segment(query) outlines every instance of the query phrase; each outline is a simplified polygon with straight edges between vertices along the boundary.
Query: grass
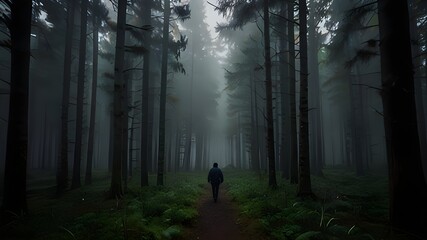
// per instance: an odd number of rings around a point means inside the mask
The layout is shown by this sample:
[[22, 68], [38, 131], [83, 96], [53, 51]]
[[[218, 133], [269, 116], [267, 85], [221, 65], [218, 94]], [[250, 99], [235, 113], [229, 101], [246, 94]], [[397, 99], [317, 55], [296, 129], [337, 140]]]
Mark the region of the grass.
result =
[[140, 188], [136, 179], [129, 182], [129, 187], [123, 199], [106, 199], [109, 183], [106, 177], [99, 177], [92, 185], [69, 191], [59, 198], [54, 197], [54, 189], [37, 187], [29, 193], [28, 202], [30, 211], [29, 215], [18, 217], [8, 224], [0, 227], [0, 236], [4, 239], [18, 240], [23, 239], [47, 240], [52, 239], [58, 240], [79, 239], [89, 240], [94, 239], [112, 240], [151, 239], [179, 239], [182, 235], [182, 229], [193, 222], [197, 217], [197, 212], [194, 207], [198, 198], [203, 191], [204, 175], [188, 173], [184, 174], [169, 174], [165, 178], [165, 186], [155, 186], [155, 176], [150, 176], [150, 182], [151, 186]]
[[[69, 191], [59, 198], [54, 197], [54, 189], [46, 187], [54, 184], [53, 179], [32, 177], [31, 187], [28, 196], [30, 215], [18, 217], [8, 224], [0, 227], [0, 236], [4, 239], [16, 240], [25, 239], [46, 240], [91, 239], [116, 240], [151, 239], [155, 240], [172, 239], [183, 239], [185, 232], [193, 223], [198, 216], [195, 206], [206, 185], [206, 172], [197, 173], [168, 173], [165, 177], [165, 186], [155, 186], [155, 175], [150, 176], [150, 187], [139, 188], [139, 178], [131, 179], [125, 197], [121, 199], [106, 199], [110, 183], [108, 176], [97, 174], [93, 184]], [[325, 169], [323, 177], [312, 177], [312, 187], [317, 199], [309, 201], [302, 201], [296, 197], [297, 186], [277, 176], [278, 186], [275, 190], [268, 187], [268, 175], [224, 168], [225, 186], [232, 198], [239, 207], [241, 215], [240, 221], [245, 221], [247, 230], [254, 233], [260, 232], [272, 240], [382, 240], [410, 240], [406, 235], [392, 235], [388, 225], [388, 187], [387, 178], [380, 176], [370, 176], [358, 177], [352, 172], [341, 169]]]
[[312, 177], [312, 188], [317, 198], [316, 200], [302, 201], [296, 197], [297, 186], [291, 184], [287, 181], [277, 176], [278, 186], [275, 190], [268, 187], [268, 176], [264, 174], [257, 174], [243, 171], [239, 172], [227, 172], [226, 168], [224, 172], [228, 179], [227, 187], [233, 199], [240, 207], [241, 212], [245, 217], [256, 219], [259, 229], [271, 239], [290, 240], [305, 240], [309, 239], [324, 240], [378, 240], [382, 239], [395, 240], [409, 240], [408, 236], [392, 234], [388, 225], [388, 185], [387, 178], [383, 176], [370, 176], [358, 177], [352, 172], [341, 169], [324, 169], [324, 177]]

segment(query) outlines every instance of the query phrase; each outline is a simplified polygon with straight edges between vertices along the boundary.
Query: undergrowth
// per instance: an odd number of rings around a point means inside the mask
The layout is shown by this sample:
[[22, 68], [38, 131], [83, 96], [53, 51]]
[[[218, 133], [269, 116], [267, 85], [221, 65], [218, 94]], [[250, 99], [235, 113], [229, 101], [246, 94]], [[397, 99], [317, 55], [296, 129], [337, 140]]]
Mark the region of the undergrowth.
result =
[[[155, 186], [155, 176], [150, 176], [150, 186], [141, 188], [137, 179], [130, 180], [127, 192], [122, 199], [106, 199], [109, 183], [108, 176], [99, 177], [92, 185], [69, 191], [59, 198], [54, 197], [53, 188], [39, 187], [29, 192], [28, 199], [30, 215], [18, 217], [6, 225], [0, 226], [0, 235], [3, 239], [68, 240], [66, 239], [83, 240], [119, 240], [148, 239], [152, 240], [175, 239], [184, 239], [185, 232], [197, 218], [196, 202], [206, 186], [206, 172], [167, 174], [165, 178], [165, 186]], [[297, 186], [277, 176], [278, 184], [276, 189], [268, 188], [268, 175], [224, 168], [225, 186], [232, 198], [238, 205], [242, 216], [251, 220], [246, 227], [262, 233], [272, 240], [408, 240], [407, 236], [391, 234], [388, 225], [388, 204], [387, 181], [385, 177], [377, 176], [356, 177], [354, 173], [343, 170], [324, 169], [324, 177], [312, 177], [312, 188], [317, 200], [303, 200], [296, 198]]]
[[385, 177], [375, 176], [356, 177], [354, 173], [343, 170], [333, 170], [325, 169], [323, 177], [312, 177], [312, 188], [317, 198], [313, 200], [302, 200], [296, 197], [298, 186], [278, 177], [278, 186], [275, 190], [268, 187], [268, 176], [264, 174], [257, 174], [243, 171], [239, 172], [233, 171], [223, 173], [227, 176], [227, 187], [230, 194], [240, 207], [241, 215], [257, 220], [259, 229], [267, 235], [269, 239], [292, 240], [351, 240], [410, 239], [400, 235], [392, 236], [387, 225], [388, 217], [388, 204], [387, 181]]
[[165, 186], [155, 186], [155, 176], [151, 176], [150, 181], [151, 186], [140, 188], [137, 180], [129, 182], [128, 190], [122, 199], [106, 199], [109, 184], [107, 180], [95, 183], [90, 186], [84, 186], [78, 189], [66, 192], [64, 196], [57, 198], [53, 196], [53, 189], [33, 192], [28, 199], [30, 214], [26, 216], [21, 217], [0, 228], [0, 236], [4, 239], [66, 240], [70, 239], [85, 240], [99, 239], [108, 240], [119, 240], [148, 239], [152, 240], [179, 239], [183, 236], [183, 228], [191, 224], [197, 217], [197, 212], [195, 206], [196, 202], [203, 190], [204, 182], [199, 174], [184, 173], [174, 174], [170, 173], [165, 178]]

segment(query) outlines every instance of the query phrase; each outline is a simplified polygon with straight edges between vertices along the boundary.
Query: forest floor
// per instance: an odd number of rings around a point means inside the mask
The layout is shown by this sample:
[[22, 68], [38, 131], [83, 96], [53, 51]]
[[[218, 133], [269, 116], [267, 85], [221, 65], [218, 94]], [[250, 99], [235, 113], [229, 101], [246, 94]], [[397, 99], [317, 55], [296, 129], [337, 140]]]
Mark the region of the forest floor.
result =
[[215, 240], [219, 239], [224, 240], [260, 240], [267, 239], [267, 236], [262, 236], [253, 220], [241, 215], [237, 205], [229, 194], [226, 185], [221, 185], [220, 187], [218, 201], [214, 203], [211, 190], [211, 186], [207, 184], [204, 191], [197, 204], [198, 217], [193, 226], [186, 229], [186, 233], [184, 235], [184, 239], [189, 240]]
[[[27, 200], [29, 208], [29, 215], [14, 215], [13, 219], [0, 226], [0, 239], [9, 240], [133, 240], [140, 239], [153, 240], [253, 240], [313, 239], [330, 240], [421, 240], [393, 230], [388, 225], [388, 181], [386, 176], [373, 174], [361, 177], [346, 169], [324, 169], [324, 177], [312, 177], [314, 194], [319, 198], [315, 201], [302, 201], [296, 197], [297, 186], [278, 176], [278, 186], [274, 189], [267, 187], [268, 175], [264, 173], [257, 173], [224, 168], [223, 170], [226, 180], [220, 187], [218, 202], [213, 202], [210, 184], [206, 182], [206, 172], [167, 173], [164, 186], [156, 186], [156, 174], [149, 175], [149, 185], [141, 188], [138, 177], [129, 178], [127, 191], [122, 199], [110, 199], [107, 194], [110, 186], [110, 176], [102, 172], [95, 173], [93, 185], [84, 185], [80, 188], [67, 191], [59, 198], [55, 193], [55, 175], [42, 172], [35, 172], [29, 176]], [[133, 176], [140, 176], [135, 171]]]

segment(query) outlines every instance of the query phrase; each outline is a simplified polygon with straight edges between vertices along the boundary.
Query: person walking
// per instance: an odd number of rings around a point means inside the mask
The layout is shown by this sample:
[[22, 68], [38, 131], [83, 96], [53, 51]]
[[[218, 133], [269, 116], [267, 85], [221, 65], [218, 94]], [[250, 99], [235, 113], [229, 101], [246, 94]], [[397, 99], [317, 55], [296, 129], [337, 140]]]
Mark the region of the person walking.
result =
[[208, 182], [210, 182], [211, 183], [213, 196], [214, 202], [217, 202], [219, 189], [219, 185], [224, 182], [223, 181], [224, 179], [223, 174], [220, 168], [218, 168], [218, 163], [215, 162], [209, 172], [208, 177]]

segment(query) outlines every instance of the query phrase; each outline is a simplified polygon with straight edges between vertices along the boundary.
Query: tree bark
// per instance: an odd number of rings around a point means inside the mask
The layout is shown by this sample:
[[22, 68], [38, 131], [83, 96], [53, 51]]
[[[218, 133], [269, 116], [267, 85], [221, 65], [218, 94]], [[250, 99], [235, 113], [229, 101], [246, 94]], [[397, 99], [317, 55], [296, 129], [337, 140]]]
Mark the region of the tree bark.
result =
[[[134, 144], [134, 140], [135, 134], [134, 136], [135, 126], [135, 115], [136, 117], [135, 110], [134, 109], [133, 115], [131, 119], [130, 128], [129, 142], [128, 153], [128, 159], [129, 157], [128, 163], [129, 167], [128, 170], [128, 174], [129, 178], [132, 177], [133, 173], [133, 152], [135, 151]], [[135, 102], [134, 104], [136, 104]]]
[[70, 85], [71, 80], [72, 44], [73, 39], [74, 19], [74, 1], [69, 1], [67, 9], [67, 24], [65, 40], [64, 68], [63, 75], [62, 103], [61, 114], [61, 133], [60, 152], [57, 167], [56, 179], [57, 187], [57, 194], [60, 195], [68, 186], [68, 125]]
[[[294, 24], [291, 20], [288, 27], [289, 51], [289, 55], [288, 59], [290, 68], [289, 73], [290, 95], [289, 93], [290, 101], [290, 116], [291, 120], [290, 133], [291, 140], [290, 157], [290, 182], [295, 184], [298, 183], [298, 148], [297, 135], [296, 100], [296, 75], [295, 52], [295, 43]], [[294, 2], [289, 0], [288, 5], [288, 18], [292, 20], [294, 19]]]
[[10, 101], [8, 125], [6, 151], [4, 178], [4, 194], [2, 206], [2, 210], [20, 215], [27, 213], [26, 188], [27, 159], [28, 139], [28, 110], [29, 88], [30, 47], [32, 5], [32, 1], [28, 0], [23, 0], [19, 1], [13, 1], [11, 5], [11, 20], [9, 29], [11, 40], [11, 61], [10, 84]]
[[124, 65], [124, 54], [125, 34], [126, 16], [127, 0], [118, 0], [117, 19], [116, 45], [115, 54], [115, 65], [114, 70], [115, 74], [114, 85], [114, 105], [113, 103], [114, 125], [113, 153], [112, 176], [110, 190], [110, 198], [121, 198], [123, 194], [122, 181], [122, 166], [123, 156], [122, 152], [124, 147], [123, 130], [123, 118], [128, 118], [123, 111], [124, 95], [125, 86], [123, 73]]
[[88, 0], [82, 0], [81, 3], [80, 35], [79, 58], [78, 76], [77, 89], [77, 99], [76, 122], [75, 143], [74, 152], [74, 156], [73, 173], [71, 189], [79, 188], [81, 185], [81, 175], [80, 177], [81, 169], [82, 141], [83, 129], [83, 109], [84, 87], [85, 78], [86, 58], [86, 48], [87, 18], [87, 14]]
[[252, 170], [258, 173], [260, 169], [259, 164], [259, 146], [258, 142], [257, 125], [257, 102], [256, 97], [257, 99], [256, 90], [256, 86], [253, 72], [251, 72], [250, 79], [251, 102], [251, 170]]
[[[150, 159], [148, 155], [149, 130], [149, 115], [150, 77], [150, 71], [151, 49], [151, 31], [145, 31], [143, 35], [145, 44], [147, 51], [144, 55], [142, 87], [142, 98], [141, 103], [142, 103], [141, 138], [141, 151], [140, 149], [141, 157], [141, 186], [148, 186], [148, 165], [147, 163]], [[144, 0], [144, 6], [142, 14], [143, 21], [143, 25], [151, 25], [151, 6], [152, 0]]]
[[[418, 235], [419, 239], [427, 237], [427, 208], [425, 204], [427, 200], [427, 188], [423, 174], [420, 152], [420, 145], [417, 126], [417, 120], [414, 90], [414, 78], [411, 51], [408, 6], [408, 1], [378, 0], [378, 9], [380, 33], [381, 77], [383, 89], [382, 93], [387, 149], [389, 168], [390, 206], [390, 221], [395, 230], [401, 230], [414, 235]], [[416, 191], [416, 197], [412, 197]]]
[[[282, 173], [282, 177], [289, 180], [290, 174], [290, 125], [289, 92], [289, 66], [286, 60], [286, 53], [288, 49], [286, 27], [290, 25], [287, 21], [280, 24], [279, 29], [280, 34], [279, 38], [280, 50], [279, 58], [280, 70], [280, 96], [281, 118], [281, 123], [282, 129], [281, 133], [280, 156], [280, 161], [281, 165], [280, 169]], [[287, 13], [287, 4], [284, 0], [281, 4], [281, 8], [280, 13], [284, 17]]]
[[269, 7], [269, 0], [264, 0], [264, 35], [265, 65], [266, 83], [265, 81], [266, 93], [266, 106], [267, 130], [267, 144], [269, 177], [269, 186], [273, 188], [277, 187], [276, 175], [275, 164], [275, 158], [274, 135], [274, 121], [273, 116], [272, 93], [272, 84], [271, 69], [270, 46], [270, 34]]
[[159, 125], [159, 141], [158, 158], [157, 181], [157, 185], [163, 185], [164, 166], [165, 150], [165, 124], [166, 102], [167, 78], [168, 63], [169, 35], [169, 29], [170, 5], [170, 0], [164, 0], [164, 14], [163, 31], [162, 54], [161, 79], [160, 102]]
[[[122, 158], [121, 156], [122, 166], [122, 173], [123, 189], [125, 193], [127, 191], [128, 183], [128, 170], [129, 160], [128, 156], [129, 140], [129, 97], [130, 93], [129, 92], [132, 88], [132, 80], [128, 80], [129, 74], [123, 74], [123, 90], [122, 88], [123, 96], [122, 108], [123, 114], [122, 123], [122, 139], [123, 145], [121, 150]], [[124, 68], [127, 68], [127, 66], [130, 66], [130, 61], [127, 57], [124, 61]], [[125, 39], [128, 38], [126, 32], [125, 33]]]
[[[98, 22], [97, 17], [94, 13], [93, 18], [93, 55], [92, 78], [91, 101], [90, 117], [89, 130], [88, 145], [87, 158], [87, 162], [85, 178], [85, 185], [91, 184], [92, 180], [93, 151], [94, 145], [95, 122], [96, 114], [97, 87], [98, 69]], [[95, 0], [93, 3], [94, 7], [99, 5], [99, 0]]]
[[310, 160], [313, 164], [312, 168], [312, 172], [317, 176], [323, 176], [322, 169], [322, 146], [320, 120], [321, 111], [320, 98], [319, 73], [318, 52], [318, 48], [319, 42], [316, 22], [315, 11], [313, 3], [311, 3], [312, 7], [312, 13], [309, 18], [308, 49], [308, 57], [309, 55], [308, 64], [310, 74], [308, 78], [310, 87], [309, 89], [310, 93], [309, 96], [312, 96], [311, 100], [309, 105], [311, 105], [310, 109], [312, 109], [309, 113], [310, 125], [311, 133], [310, 144], [312, 152]]
[[305, 0], [299, 0], [299, 13], [300, 35], [300, 104], [299, 108], [300, 112], [300, 121], [299, 144], [299, 183], [297, 196], [302, 198], [313, 197], [311, 186], [309, 151], [308, 120], [308, 70], [307, 47], [307, 5]]
[[241, 127], [240, 112], [237, 112], [237, 116], [236, 141], [236, 162], [235, 166], [237, 169], [241, 169], [241, 164], [242, 154], [241, 147], [242, 143], [241, 138]]
[[[427, 103], [424, 99], [425, 93], [423, 86], [425, 83], [425, 77], [423, 78], [422, 70], [423, 68], [415, 69], [414, 78], [414, 90], [416, 106], [418, 125], [418, 129], [420, 141], [421, 157], [423, 165], [424, 173], [424, 177], [427, 183], [427, 147], [426, 110], [426, 103]], [[409, 11], [411, 40], [414, 42], [419, 38], [423, 31], [422, 29], [418, 29], [417, 24], [419, 18], [416, 17], [413, 8], [415, 4], [411, 4], [412, 8]], [[412, 56], [422, 56], [422, 50], [419, 44], [412, 44]], [[422, 66], [423, 57], [414, 58], [414, 66]], [[427, 67], [424, 66], [424, 71], [427, 70]]]

